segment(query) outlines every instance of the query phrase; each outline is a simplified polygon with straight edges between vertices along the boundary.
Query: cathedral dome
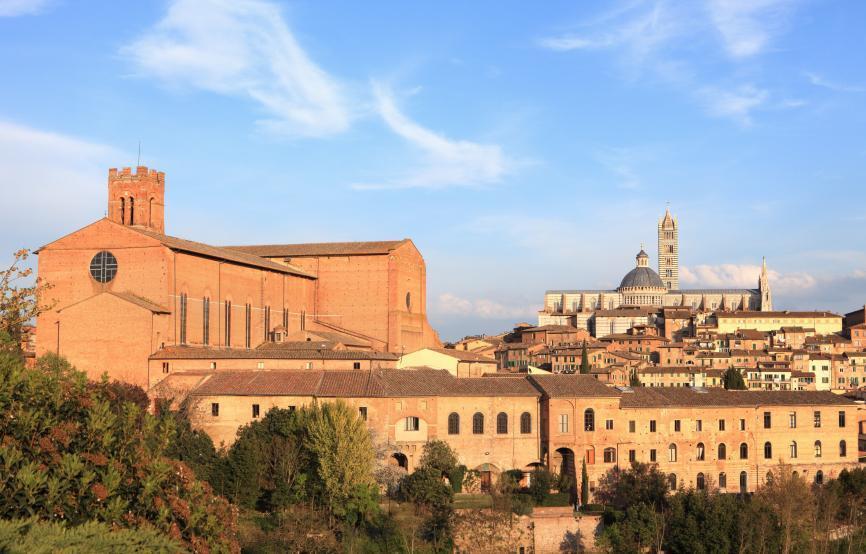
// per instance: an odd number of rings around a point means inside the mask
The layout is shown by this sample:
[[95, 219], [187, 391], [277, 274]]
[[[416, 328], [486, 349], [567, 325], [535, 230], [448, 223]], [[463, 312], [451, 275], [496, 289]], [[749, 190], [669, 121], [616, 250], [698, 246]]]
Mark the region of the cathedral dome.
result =
[[665, 289], [665, 286], [658, 274], [652, 268], [645, 266], [640, 266], [633, 269], [624, 276], [619, 287], [620, 289], [641, 288], [650, 288]]

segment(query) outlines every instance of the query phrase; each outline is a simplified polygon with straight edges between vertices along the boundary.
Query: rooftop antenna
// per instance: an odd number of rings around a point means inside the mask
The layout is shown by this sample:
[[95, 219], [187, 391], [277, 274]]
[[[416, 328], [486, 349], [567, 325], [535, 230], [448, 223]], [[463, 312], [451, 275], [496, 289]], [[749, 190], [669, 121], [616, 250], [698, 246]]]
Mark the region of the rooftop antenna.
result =
[[141, 145], [141, 140], [139, 140], [138, 143], [138, 154], [136, 167], [140, 166]]

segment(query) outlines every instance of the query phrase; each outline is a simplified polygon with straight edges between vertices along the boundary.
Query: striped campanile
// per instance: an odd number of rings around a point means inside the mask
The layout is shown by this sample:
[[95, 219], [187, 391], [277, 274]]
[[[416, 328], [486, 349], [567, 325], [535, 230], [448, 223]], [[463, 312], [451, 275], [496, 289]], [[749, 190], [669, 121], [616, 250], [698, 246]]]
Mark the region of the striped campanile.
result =
[[679, 290], [679, 264], [678, 241], [678, 224], [677, 219], [672, 217], [668, 207], [666, 209], [664, 217], [659, 220], [658, 227], [658, 273], [668, 290]]

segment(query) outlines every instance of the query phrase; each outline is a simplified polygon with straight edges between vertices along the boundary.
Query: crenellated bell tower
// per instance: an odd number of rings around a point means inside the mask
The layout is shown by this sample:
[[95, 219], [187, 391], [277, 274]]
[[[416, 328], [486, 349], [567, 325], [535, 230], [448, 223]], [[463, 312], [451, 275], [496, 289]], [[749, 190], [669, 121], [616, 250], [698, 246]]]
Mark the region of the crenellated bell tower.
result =
[[164, 215], [165, 173], [153, 169], [149, 169], [145, 166], [138, 166], [134, 174], [129, 167], [122, 168], [119, 172], [117, 168], [109, 168], [108, 183], [108, 219], [123, 225], [144, 227], [161, 234], [165, 234]]

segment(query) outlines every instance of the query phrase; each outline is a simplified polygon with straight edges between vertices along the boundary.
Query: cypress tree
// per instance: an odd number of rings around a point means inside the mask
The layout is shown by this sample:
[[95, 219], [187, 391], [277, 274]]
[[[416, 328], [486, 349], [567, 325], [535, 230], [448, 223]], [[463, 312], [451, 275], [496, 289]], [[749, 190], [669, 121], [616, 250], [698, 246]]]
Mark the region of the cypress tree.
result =
[[586, 466], [586, 460], [584, 459], [582, 463], [581, 485], [580, 496], [581, 505], [586, 506], [589, 502], [589, 487], [588, 474]]
[[583, 344], [581, 357], [580, 372], [582, 374], [589, 374], [591, 369], [591, 365], [589, 364], [587, 350], [586, 345], [586, 341], [584, 341]]

